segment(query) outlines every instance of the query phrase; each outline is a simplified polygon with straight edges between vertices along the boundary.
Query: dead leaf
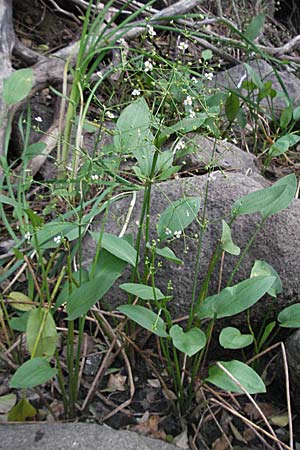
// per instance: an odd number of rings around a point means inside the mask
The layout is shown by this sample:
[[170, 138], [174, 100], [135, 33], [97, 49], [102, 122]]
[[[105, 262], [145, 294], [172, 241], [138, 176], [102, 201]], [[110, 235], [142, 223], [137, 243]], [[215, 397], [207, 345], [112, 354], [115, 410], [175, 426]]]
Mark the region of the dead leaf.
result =
[[281, 413], [283, 414], [273, 416], [270, 418], [270, 422], [275, 425], [278, 426], [282, 427], [286, 427], [289, 423], [288, 413], [287, 412]]
[[[257, 404], [267, 418], [271, 418], [270, 417], [278, 414], [279, 413], [279, 409], [270, 403], [264, 402], [257, 402]], [[243, 408], [246, 414], [256, 420], [261, 418], [261, 414], [260, 413], [255, 406], [251, 403], [246, 403]]]
[[186, 428], [184, 431], [174, 438], [173, 442], [171, 442], [177, 446], [175, 447], [178, 447], [182, 449], [187, 449], [191, 448], [189, 447], [187, 431]]
[[151, 387], [155, 388], [159, 388], [160, 386], [160, 381], [157, 379], [148, 379], [147, 382]]
[[150, 415], [148, 419], [144, 422], [134, 426], [131, 429], [143, 435], [155, 437], [154, 438], [165, 440], [166, 438], [166, 434], [165, 432], [158, 429], [159, 422], [160, 420], [159, 416], [154, 415]]
[[229, 439], [224, 437], [226, 436], [221, 436], [220, 438], [216, 439], [212, 445], [212, 450], [226, 450], [230, 448], [228, 442], [228, 440], [231, 441], [230, 437]]
[[234, 425], [231, 420], [229, 423], [229, 426], [236, 440], [237, 440], [246, 444], [247, 444], [247, 442], [242, 435], [235, 425]]
[[110, 374], [107, 386], [107, 390], [110, 392], [121, 391], [125, 391], [126, 389], [125, 385], [127, 377], [127, 376], [119, 374]]

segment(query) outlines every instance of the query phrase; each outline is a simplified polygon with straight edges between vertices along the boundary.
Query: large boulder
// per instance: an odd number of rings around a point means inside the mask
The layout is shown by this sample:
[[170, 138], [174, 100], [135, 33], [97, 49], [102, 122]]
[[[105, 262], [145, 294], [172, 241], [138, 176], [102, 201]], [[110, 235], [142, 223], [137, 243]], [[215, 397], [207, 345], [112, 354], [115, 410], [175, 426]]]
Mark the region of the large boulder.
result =
[[[242, 196], [265, 187], [269, 184], [265, 179], [256, 173], [250, 177], [240, 173], [228, 173], [214, 172], [210, 178], [207, 200], [205, 196], [208, 177], [206, 175], [174, 180], [154, 185], [152, 189], [150, 239], [157, 239], [156, 226], [160, 215], [171, 202], [185, 196], [200, 196], [202, 204], [199, 216], [200, 221], [206, 202], [206, 215], [207, 225], [204, 235], [201, 257], [200, 269], [197, 275], [199, 286], [205, 277], [210, 259], [216, 244], [221, 235], [221, 219], [230, 220], [230, 211], [234, 201]], [[273, 266], [280, 275], [283, 285], [283, 293], [275, 300], [267, 296], [253, 307], [253, 322], [260, 323], [267, 314], [273, 316], [286, 306], [299, 300], [300, 282], [298, 267], [300, 256], [300, 201], [295, 199], [289, 208], [269, 218], [245, 257], [233, 281], [238, 282], [249, 277], [252, 265], [256, 259], [264, 260]], [[201, 228], [198, 222], [194, 221], [186, 230], [182, 237], [171, 242], [170, 246], [178, 257], [182, 258], [184, 265], [176, 265], [165, 260], [155, 277], [157, 286], [165, 292], [168, 282], [172, 279], [174, 296], [169, 305], [174, 316], [181, 316], [188, 312], [191, 299], [197, 252], [197, 237]], [[239, 216], [232, 226], [233, 240], [243, 251], [255, 231], [259, 218], [259, 214]], [[120, 201], [113, 203], [105, 219], [105, 231], [118, 235], [123, 227], [132, 199], [132, 194]], [[105, 296], [113, 308], [128, 299], [117, 286], [121, 282], [128, 281], [130, 272], [128, 267], [119, 281]], [[136, 234], [144, 194], [140, 190], [137, 195], [126, 232]], [[224, 287], [237, 260], [237, 257], [226, 254], [223, 268], [222, 285]], [[85, 265], [88, 265], [95, 252], [95, 242], [88, 236], [84, 243], [83, 250]], [[210, 293], [216, 293], [219, 279], [219, 268], [212, 273]], [[101, 221], [94, 227], [100, 229]]]

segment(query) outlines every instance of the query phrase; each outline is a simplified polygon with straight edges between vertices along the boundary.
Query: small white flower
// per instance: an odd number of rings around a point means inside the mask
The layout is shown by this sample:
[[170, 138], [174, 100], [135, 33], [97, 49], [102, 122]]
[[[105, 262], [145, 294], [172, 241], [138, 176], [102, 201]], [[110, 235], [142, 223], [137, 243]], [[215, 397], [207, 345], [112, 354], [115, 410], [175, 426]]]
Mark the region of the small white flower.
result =
[[178, 239], [181, 237], [182, 231], [180, 230], [176, 231], [174, 231], [174, 237]]
[[184, 105], [187, 106], [192, 106], [193, 103], [192, 98], [189, 94], [184, 101]]
[[171, 235], [172, 233], [172, 231], [167, 227], [165, 231], [166, 235]]
[[156, 35], [156, 31], [154, 29], [151, 25], [147, 24], [147, 31], [148, 35], [152, 38]]
[[194, 110], [190, 109], [189, 112], [190, 119], [191, 117], [192, 119], [195, 118], [196, 114]]
[[91, 180], [95, 181], [99, 179], [99, 175], [97, 174], [92, 174], [91, 176]]
[[126, 40], [123, 38], [121, 38], [117, 40], [117, 43], [122, 46], [125, 46], [126, 44]]
[[133, 96], [139, 96], [141, 93], [142, 92], [138, 89], [134, 89], [131, 94]]
[[178, 44], [178, 48], [183, 54], [188, 48], [188, 43], [186, 42], [181, 42]]
[[153, 69], [153, 65], [151, 61], [150, 60], [146, 60], [148, 61], [145, 61], [144, 66], [144, 72], [146, 72], [146, 73], [151, 71]]
[[209, 182], [210, 181], [215, 181], [216, 177], [216, 172], [210, 172], [208, 175]]
[[206, 79], [211, 80], [213, 79], [213, 73], [211, 72], [207, 73], [204, 74], [204, 75]]
[[42, 123], [43, 121], [43, 119], [39, 116], [37, 116], [37, 118], [36, 116], [34, 120], [39, 123]]
[[193, 76], [191, 79], [192, 82], [196, 84], [200, 81], [195, 77]]
[[178, 141], [175, 147], [175, 152], [179, 150], [181, 150], [185, 148], [186, 144], [184, 140], [182, 139]]
[[115, 115], [110, 111], [106, 111], [105, 116], [106, 114], [106, 117], [110, 119], [114, 119], [115, 117]]
[[55, 236], [54, 239], [53, 239], [56, 244], [60, 244], [62, 240], [62, 238], [59, 234], [58, 236]]
[[98, 76], [101, 80], [103, 77], [103, 73], [101, 70], [96, 72], [96, 76]]
[[27, 242], [30, 241], [30, 236], [31, 238], [30, 232], [26, 232], [24, 235], [24, 237]]

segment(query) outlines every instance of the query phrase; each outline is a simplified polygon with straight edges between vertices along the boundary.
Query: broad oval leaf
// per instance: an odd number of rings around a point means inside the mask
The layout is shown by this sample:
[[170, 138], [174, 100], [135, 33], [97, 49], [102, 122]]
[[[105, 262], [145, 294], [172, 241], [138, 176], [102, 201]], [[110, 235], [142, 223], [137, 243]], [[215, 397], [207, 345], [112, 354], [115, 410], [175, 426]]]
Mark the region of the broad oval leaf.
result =
[[253, 17], [246, 29], [243, 35], [251, 41], [253, 41], [259, 35], [262, 30], [264, 26], [265, 18], [265, 14], [258, 14], [257, 16]]
[[233, 243], [231, 235], [231, 230], [227, 223], [223, 220], [222, 221], [222, 238], [221, 236], [222, 249], [226, 252], [233, 255], [239, 255], [240, 253], [240, 248], [236, 245]]
[[243, 348], [253, 343], [253, 336], [250, 334], [241, 334], [240, 330], [236, 328], [232, 327], [225, 327], [221, 332], [219, 336], [219, 342], [222, 347], [229, 349], [238, 349]]
[[10, 105], [15, 104], [19, 102], [28, 96], [33, 86], [34, 78], [33, 70], [30, 67], [25, 69], [21, 69], [14, 72], [4, 81], [3, 86], [3, 99], [5, 103]]
[[139, 305], [120, 305], [117, 309], [122, 313], [132, 320], [137, 323], [144, 328], [150, 331], [154, 334], [160, 337], [168, 337], [166, 330], [166, 325], [160, 316], [147, 308]]
[[274, 144], [272, 144], [269, 150], [269, 154], [273, 157], [278, 156], [284, 153], [291, 147], [296, 144], [300, 141], [300, 136], [295, 135], [290, 133], [280, 137]]
[[227, 118], [229, 122], [233, 122], [237, 116], [240, 108], [240, 104], [238, 95], [236, 93], [232, 92], [228, 95], [228, 96], [225, 103], [225, 113]]
[[156, 254], [169, 260], [179, 265], [184, 264], [182, 260], [176, 257], [175, 253], [168, 247], [160, 248], [156, 247]]
[[28, 161], [39, 155], [41, 155], [47, 146], [44, 142], [35, 142], [37, 143], [30, 144], [23, 153], [22, 156], [22, 160], [24, 161]]
[[200, 204], [201, 200], [200, 197], [186, 197], [188, 198], [183, 198], [171, 203], [161, 215], [157, 227], [157, 231], [158, 235], [161, 240], [180, 236], [181, 232], [196, 218], [200, 208]]
[[26, 337], [28, 349], [32, 356], [34, 350], [34, 357], [51, 357], [54, 355], [57, 345], [57, 341], [58, 337], [55, 323], [53, 318], [50, 312], [45, 308], [36, 308], [30, 312], [27, 322], [26, 333]]
[[264, 219], [286, 208], [292, 201], [294, 199], [297, 187], [297, 180], [295, 174], [289, 174], [279, 180], [270, 187], [253, 192], [242, 197], [235, 202], [232, 207], [232, 215], [238, 215], [249, 214], [259, 212]]
[[150, 286], [142, 284], [134, 283], [124, 283], [119, 286], [119, 287], [126, 292], [140, 298], [144, 300], [160, 300], [165, 298], [166, 297], [158, 288], [154, 288]]
[[[101, 239], [101, 247], [112, 254], [116, 257], [124, 261], [125, 261], [133, 266], [135, 266], [137, 259], [137, 253], [134, 247], [128, 242], [122, 238], [108, 233], [103, 233]], [[100, 239], [100, 232], [90, 232], [91, 236], [94, 238], [96, 242]]]
[[293, 109], [291, 105], [288, 105], [282, 112], [280, 116], [280, 126], [282, 129], [286, 129], [293, 117]]
[[8, 298], [13, 301], [10, 305], [15, 309], [21, 311], [30, 311], [36, 307], [32, 303], [32, 301], [29, 297], [22, 293], [20, 292], [14, 291], [9, 294]]
[[281, 327], [292, 328], [300, 328], [300, 303], [296, 303], [294, 304], [289, 306], [283, 309], [279, 314], [277, 318], [279, 322]]
[[[249, 394], [263, 393], [267, 391], [264, 383], [260, 376], [251, 368], [247, 365], [241, 362], [236, 360], [231, 361], [227, 362], [220, 361], [220, 363], [243, 387]], [[224, 390], [227, 391], [239, 393], [243, 393], [243, 391], [222, 369], [217, 366], [212, 366], [209, 370], [209, 375], [206, 380]]]
[[17, 396], [13, 393], [9, 393], [11, 394], [8, 394], [0, 396], [0, 414], [5, 414], [9, 412], [12, 409], [16, 402]]
[[11, 379], [9, 384], [10, 388], [31, 388], [45, 383], [51, 379], [57, 374], [57, 370], [51, 367], [47, 359], [42, 357], [38, 357], [30, 360], [21, 365], [17, 370]]
[[179, 325], [175, 325], [171, 327], [171, 328], [169, 333], [172, 339], [174, 347], [191, 357], [205, 347], [206, 343], [206, 336], [204, 332], [198, 328], [191, 328], [189, 331], [185, 332], [183, 330]]
[[227, 287], [217, 294], [206, 298], [197, 308], [197, 314], [200, 319], [209, 318], [219, 318], [232, 316], [241, 312], [247, 309], [256, 303], [270, 288], [275, 281], [275, 277], [271, 276], [261, 276], [247, 279], [231, 287]]
[[263, 276], [274, 276], [275, 280], [273, 284], [268, 291], [268, 294], [274, 297], [278, 294], [282, 292], [282, 285], [281, 280], [278, 274], [274, 268], [271, 265], [264, 261], [260, 260], [256, 260], [251, 271], [250, 277]]

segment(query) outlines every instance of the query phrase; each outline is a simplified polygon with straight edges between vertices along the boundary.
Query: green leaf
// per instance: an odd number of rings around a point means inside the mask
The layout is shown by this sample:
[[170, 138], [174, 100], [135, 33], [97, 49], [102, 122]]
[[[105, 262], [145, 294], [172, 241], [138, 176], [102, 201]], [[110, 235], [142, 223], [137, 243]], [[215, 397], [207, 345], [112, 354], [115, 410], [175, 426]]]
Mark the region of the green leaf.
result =
[[296, 303], [294, 304], [289, 306], [283, 309], [279, 314], [277, 318], [279, 322], [281, 327], [292, 328], [300, 328], [300, 303]]
[[[70, 283], [68, 279], [64, 284], [56, 300], [53, 310], [53, 315], [57, 310], [57, 309], [63, 305], [65, 303], [66, 303], [70, 295]], [[79, 284], [83, 284], [89, 281], [89, 274], [87, 270], [81, 269], [81, 271], [74, 272], [72, 273], [72, 277], [77, 284], [76, 285], [73, 281], [72, 288], [76, 289], [76, 288]], [[98, 273], [96, 270], [96, 274]]]
[[36, 212], [29, 208], [25, 209], [24, 210], [28, 217], [34, 229], [36, 229], [42, 226], [44, 222], [43, 223], [43, 218], [39, 216]]
[[26, 334], [27, 346], [31, 356], [35, 348], [34, 357], [51, 357], [54, 355], [57, 345], [57, 341], [58, 337], [55, 323], [51, 314], [46, 308], [36, 308], [30, 312], [27, 323]]
[[36, 416], [37, 412], [37, 411], [29, 402], [26, 398], [21, 398], [21, 399], [11, 410], [8, 415], [8, 421], [11, 422], [24, 422], [29, 418]]
[[297, 187], [297, 180], [295, 174], [289, 174], [279, 180], [270, 187], [256, 191], [242, 197], [235, 202], [232, 207], [232, 215], [238, 215], [249, 214], [259, 212], [264, 219], [286, 208], [291, 202], [294, 199]]
[[11, 328], [16, 331], [25, 332], [26, 332], [28, 318], [29, 316], [29, 311], [24, 313], [18, 317], [13, 317], [15, 318], [10, 319], [9, 323]]
[[155, 252], [156, 250], [156, 254], [169, 260], [179, 265], [184, 264], [182, 260], [176, 257], [175, 253], [168, 247], [160, 248], [156, 247]]
[[150, 331], [154, 334], [161, 337], [168, 337], [166, 330], [166, 326], [164, 322], [159, 315], [150, 310], [149, 309], [139, 305], [122, 305], [117, 308], [120, 312], [127, 316], [130, 319], [137, 323], [144, 328]]
[[266, 262], [261, 260], [256, 260], [251, 271], [250, 277], [263, 276], [274, 276], [275, 280], [273, 284], [268, 291], [268, 294], [274, 297], [275, 297], [282, 292], [282, 285], [281, 280], [278, 274], [274, 268]]
[[[223, 367], [228, 370], [233, 377], [240, 383], [249, 394], [263, 393], [267, 391], [263, 381], [259, 375], [251, 368], [247, 365], [241, 362], [236, 360], [231, 361], [227, 362], [220, 361]], [[216, 366], [214, 366], [209, 369], [209, 375], [206, 380], [224, 390], [227, 391], [239, 393], [243, 393], [242, 389], [240, 389], [234, 381], [230, 379], [228, 375], [220, 368]]]
[[96, 302], [102, 299], [102, 298], [120, 276], [127, 264], [126, 262], [116, 257], [112, 254], [103, 249], [101, 249], [95, 272], [95, 277], [91, 280], [83, 284], [78, 288], [74, 288], [72, 292], [65, 301], [67, 301], [68, 320], [72, 320], [76, 319], [82, 315], [84, 315], [94, 306]]
[[201, 53], [201, 58], [205, 61], [206, 61], [210, 60], [213, 56], [213, 54], [211, 50], [203, 50]]
[[293, 114], [293, 120], [297, 122], [300, 120], [300, 106], [298, 106], [294, 109]]
[[142, 284], [134, 283], [124, 283], [119, 286], [121, 289], [128, 293], [140, 298], [144, 300], [156, 300], [154, 299], [160, 300], [165, 298], [166, 296], [159, 290], [161, 289], [155, 288], [153, 290], [153, 287]]
[[200, 197], [186, 197], [188, 198], [183, 198], [171, 203], [161, 215], [157, 227], [157, 232], [160, 239], [163, 240], [169, 238], [173, 238], [175, 232], [181, 232], [196, 218], [200, 208]]
[[[122, 238], [108, 233], [102, 233], [101, 243], [101, 247], [112, 254], [116, 257], [124, 261], [125, 261], [133, 266], [135, 266], [137, 258], [137, 253], [135, 249], [132, 245]], [[100, 238], [100, 232], [90, 232], [91, 235], [97, 243]]]
[[43, 152], [47, 146], [46, 145], [44, 142], [35, 142], [37, 143], [30, 144], [23, 153], [22, 156], [22, 160], [24, 161], [28, 161], [32, 159], [36, 156], [43, 154]]
[[253, 17], [251, 21], [247, 27], [244, 33], [244, 36], [249, 39], [249, 40], [254, 41], [255, 38], [259, 36], [260, 32], [263, 30], [265, 19], [265, 14], [260, 14], [254, 17]]
[[236, 328], [232, 327], [225, 327], [221, 332], [219, 336], [219, 342], [222, 347], [229, 349], [238, 349], [243, 348], [253, 343], [253, 336], [250, 334], [241, 334], [240, 330]]
[[286, 129], [293, 117], [293, 109], [291, 105], [288, 105], [282, 112], [280, 116], [280, 126], [282, 129]]
[[3, 204], [1, 203], [7, 204], [16, 208], [20, 208], [20, 205], [15, 200], [10, 198], [3, 194], [0, 194], [0, 203]]
[[0, 396], [0, 414], [5, 414], [9, 412], [15, 404], [17, 398], [15, 394], [14, 393], [10, 393], [10, 394]]
[[[77, 223], [53, 221], [46, 224], [40, 229], [36, 233], [36, 238], [38, 242], [39, 248], [43, 249], [47, 249], [56, 248], [59, 244], [53, 239], [56, 237], [67, 238], [70, 242], [79, 238], [79, 227]], [[32, 239], [32, 244], [34, 244], [34, 239]], [[80, 231], [83, 233], [83, 230]]]
[[25, 69], [21, 69], [14, 72], [4, 81], [3, 86], [3, 99], [6, 104], [10, 105], [15, 104], [21, 101], [28, 96], [33, 86], [34, 80], [34, 76], [33, 71], [30, 67]]
[[31, 388], [45, 383], [52, 378], [57, 374], [57, 370], [51, 367], [47, 359], [42, 357], [38, 357], [30, 360], [21, 365], [17, 370], [11, 379], [9, 384], [10, 388]]
[[264, 89], [264, 85], [259, 75], [249, 64], [245, 63], [244, 64], [244, 65], [248, 74], [251, 79], [255, 84], [260, 91], [263, 91]]
[[222, 238], [221, 236], [222, 249], [226, 252], [233, 255], [239, 255], [240, 253], [240, 248], [234, 244], [232, 240], [230, 227], [228, 225], [223, 219], [222, 221]]
[[175, 133], [180, 132], [180, 134], [185, 134], [189, 132], [195, 131], [202, 126], [205, 122], [207, 118], [207, 114], [205, 113], [196, 113], [196, 115], [194, 118], [186, 117], [182, 119], [172, 126], [163, 128], [162, 133], [164, 135], [170, 136]]
[[268, 323], [265, 328], [262, 336], [259, 341], [258, 346], [259, 349], [261, 349], [261, 348], [268, 338], [276, 325], [276, 323], [277, 322], [273, 321], [269, 323]]
[[300, 137], [290, 133], [287, 134], [279, 138], [276, 142], [272, 144], [269, 150], [269, 153], [272, 157], [279, 156], [284, 153], [291, 147], [300, 141]]
[[189, 331], [185, 332], [183, 330], [180, 326], [174, 324], [171, 328], [169, 333], [172, 339], [174, 347], [186, 354], [190, 357], [200, 351], [206, 344], [206, 336], [204, 332], [198, 328], [191, 328]]
[[225, 112], [226, 116], [229, 121], [229, 122], [233, 122], [237, 116], [238, 113], [240, 108], [239, 98], [238, 95], [233, 92], [231, 92], [228, 96], [226, 100], [225, 107]]
[[132, 103], [123, 110], [116, 124], [116, 132], [113, 139], [114, 145], [117, 151], [126, 152], [126, 153], [138, 150], [140, 148], [151, 142], [150, 129], [152, 115], [144, 98], [142, 97]]
[[262, 276], [258, 277], [250, 278], [231, 287], [227, 287], [217, 294], [206, 298], [197, 308], [197, 314], [200, 319], [209, 318], [219, 318], [232, 316], [241, 312], [247, 309], [253, 305], [265, 294], [266, 294], [275, 281], [275, 277], [271, 276]]
[[21, 292], [13, 291], [8, 296], [8, 300], [13, 300], [13, 304], [12, 302], [11, 305], [14, 309], [21, 311], [30, 311], [35, 308], [33, 304], [32, 305], [32, 300], [27, 296]]

